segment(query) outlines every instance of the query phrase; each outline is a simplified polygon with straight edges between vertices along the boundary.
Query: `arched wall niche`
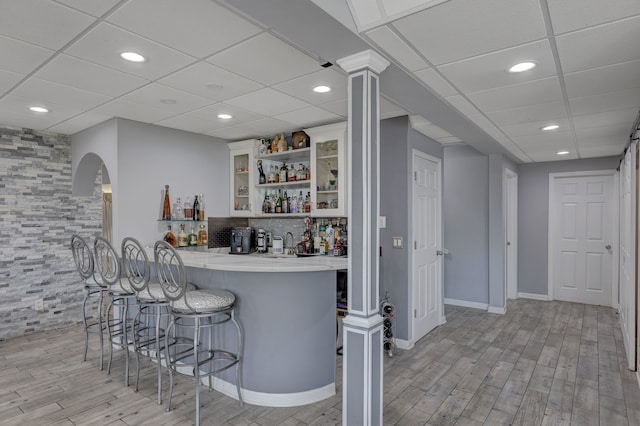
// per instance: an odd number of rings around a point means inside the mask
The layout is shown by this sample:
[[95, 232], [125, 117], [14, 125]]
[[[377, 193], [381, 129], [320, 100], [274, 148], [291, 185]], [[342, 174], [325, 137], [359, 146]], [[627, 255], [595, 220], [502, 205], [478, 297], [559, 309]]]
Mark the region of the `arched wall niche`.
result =
[[110, 183], [109, 172], [101, 157], [94, 153], [87, 153], [81, 159], [75, 171], [72, 186], [72, 195], [77, 196], [92, 196], [94, 193], [95, 182], [98, 171], [102, 170], [102, 183]]

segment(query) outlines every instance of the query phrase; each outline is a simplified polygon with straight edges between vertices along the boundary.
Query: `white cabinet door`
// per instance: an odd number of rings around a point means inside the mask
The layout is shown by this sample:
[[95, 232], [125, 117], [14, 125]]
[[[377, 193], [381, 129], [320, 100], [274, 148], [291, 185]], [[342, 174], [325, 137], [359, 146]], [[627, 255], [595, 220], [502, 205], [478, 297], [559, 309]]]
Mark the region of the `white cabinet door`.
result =
[[254, 151], [257, 141], [255, 140], [247, 140], [249, 141], [234, 142], [228, 144], [230, 152], [230, 199], [230, 216], [235, 217], [248, 217], [253, 216], [255, 207], [254, 192], [255, 173], [256, 173], [254, 161]]

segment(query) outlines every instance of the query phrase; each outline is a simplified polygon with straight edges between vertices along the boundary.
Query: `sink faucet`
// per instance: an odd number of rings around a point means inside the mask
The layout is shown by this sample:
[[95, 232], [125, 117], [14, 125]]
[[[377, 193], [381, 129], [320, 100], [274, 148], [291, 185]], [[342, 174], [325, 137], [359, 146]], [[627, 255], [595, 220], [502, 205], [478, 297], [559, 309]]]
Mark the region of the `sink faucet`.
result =
[[[285, 238], [285, 248], [287, 252], [287, 254], [292, 255], [294, 254], [294, 238], [292, 233], [291, 232], [287, 232]], [[289, 240], [289, 236], [291, 237], [291, 241], [289, 245], [287, 245]]]

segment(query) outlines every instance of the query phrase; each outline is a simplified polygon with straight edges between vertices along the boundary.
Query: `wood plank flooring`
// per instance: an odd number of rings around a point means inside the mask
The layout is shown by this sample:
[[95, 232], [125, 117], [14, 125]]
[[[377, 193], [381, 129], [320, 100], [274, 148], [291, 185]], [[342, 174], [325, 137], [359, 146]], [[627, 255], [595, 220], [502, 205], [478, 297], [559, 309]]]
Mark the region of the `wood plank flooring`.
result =
[[[634, 372], [628, 372], [617, 313], [611, 308], [559, 302], [548, 302], [520, 299], [509, 303], [507, 314], [497, 315], [474, 309], [446, 306], [447, 323], [420, 340], [411, 351], [401, 351], [392, 358], [385, 357], [384, 402], [384, 425], [640, 425], [640, 392]], [[192, 381], [178, 377], [174, 394], [173, 410], [168, 412], [156, 404], [155, 369], [151, 362], [144, 360], [139, 393], [123, 384], [124, 361], [121, 353], [116, 353], [111, 376], [98, 369], [97, 344], [93, 338], [87, 362], [81, 360], [83, 336], [80, 326], [33, 334], [0, 342], [0, 425], [188, 425], [193, 423], [194, 400]], [[208, 425], [251, 425], [256, 426], [341, 425], [341, 361], [338, 357], [338, 395], [319, 403], [294, 408], [268, 408], [249, 405], [239, 407], [236, 401], [216, 392], [202, 392], [202, 423]]]

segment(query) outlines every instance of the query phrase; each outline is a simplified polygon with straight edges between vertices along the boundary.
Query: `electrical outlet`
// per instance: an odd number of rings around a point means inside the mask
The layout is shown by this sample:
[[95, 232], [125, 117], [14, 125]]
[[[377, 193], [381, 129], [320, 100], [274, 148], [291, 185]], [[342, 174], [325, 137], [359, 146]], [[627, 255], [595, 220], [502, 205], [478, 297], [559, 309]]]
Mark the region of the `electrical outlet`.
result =
[[43, 312], [44, 310], [44, 300], [42, 299], [37, 299], [35, 302], [35, 310], [39, 312]]

